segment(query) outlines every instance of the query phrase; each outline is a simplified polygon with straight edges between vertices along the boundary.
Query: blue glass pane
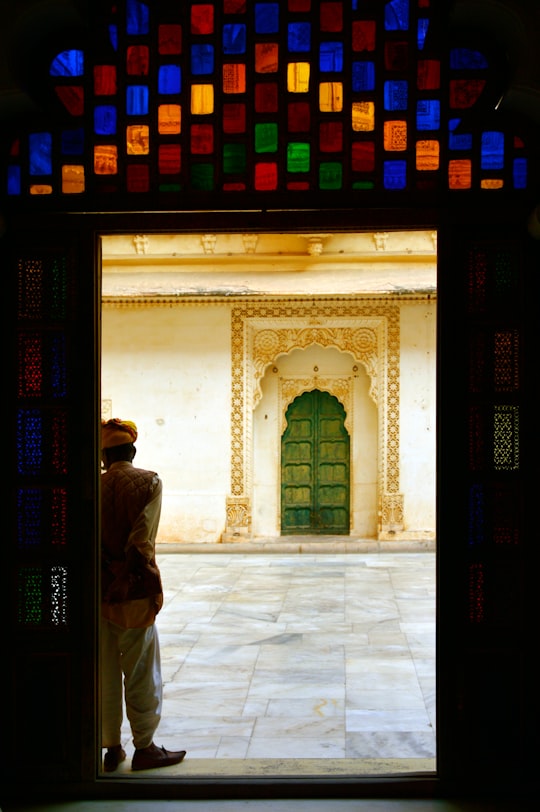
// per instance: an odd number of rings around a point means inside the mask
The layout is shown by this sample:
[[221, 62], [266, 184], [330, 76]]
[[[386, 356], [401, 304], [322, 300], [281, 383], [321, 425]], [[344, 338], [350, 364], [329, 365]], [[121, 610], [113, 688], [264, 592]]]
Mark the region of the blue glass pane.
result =
[[527, 159], [523, 158], [514, 159], [513, 166], [513, 170], [514, 188], [519, 189], [523, 189], [527, 188], [527, 180], [528, 170]]
[[390, 190], [401, 190], [406, 188], [406, 161], [384, 161], [384, 188]]
[[246, 50], [246, 26], [243, 24], [227, 24], [223, 26], [223, 50], [225, 54], [243, 54]]
[[489, 170], [501, 170], [504, 166], [504, 135], [500, 132], [483, 132], [481, 139], [481, 168]]
[[181, 70], [179, 66], [175, 65], [164, 65], [159, 68], [158, 75], [158, 92], [161, 94], [175, 94], [180, 92], [181, 88]]
[[52, 138], [50, 133], [29, 134], [29, 169], [30, 175], [50, 175], [52, 172]]
[[255, 6], [255, 31], [260, 34], [271, 33], [277, 33], [279, 26], [279, 3], [257, 3]]
[[352, 66], [352, 88], [354, 92], [370, 91], [375, 88], [375, 66], [374, 62], [354, 62]]
[[195, 75], [205, 75], [212, 74], [214, 69], [214, 47], [209, 44], [201, 44], [197, 45], [193, 45], [191, 49], [191, 72]]
[[389, 31], [394, 30], [400, 30], [407, 31], [409, 27], [409, 0], [390, 0], [385, 7], [385, 29]]
[[21, 192], [21, 171], [19, 166], [9, 166], [8, 169], [7, 184], [7, 188], [8, 194], [13, 195], [19, 195]]
[[472, 149], [473, 139], [470, 133], [457, 134], [454, 132], [460, 123], [461, 119], [451, 119], [449, 123], [449, 148], [453, 150], [468, 150]]
[[50, 370], [51, 378], [51, 388], [53, 397], [58, 398], [66, 397], [67, 389], [66, 339], [65, 335], [59, 335], [53, 337], [51, 344]]
[[331, 72], [342, 71], [343, 67], [343, 45], [339, 42], [323, 42], [320, 46], [320, 51], [319, 64], [321, 72]]
[[419, 50], [423, 50], [429, 26], [429, 20], [421, 17], [418, 21], [417, 34], [417, 45]]
[[50, 76], [82, 76], [84, 72], [84, 53], [79, 50], [68, 50], [57, 55], [51, 64], [50, 71]]
[[111, 135], [116, 133], [117, 129], [116, 107], [112, 105], [97, 105], [94, 111], [94, 129], [96, 134], [103, 135]]
[[22, 475], [33, 475], [38, 473], [42, 465], [43, 451], [42, 447], [43, 439], [42, 418], [41, 413], [37, 410], [20, 410], [17, 417], [17, 465], [18, 473]]
[[389, 111], [396, 110], [406, 110], [408, 103], [408, 81], [386, 81], [384, 84], [384, 109]]
[[453, 48], [450, 53], [450, 65], [452, 70], [469, 69], [485, 69], [489, 66], [484, 55], [480, 52], [465, 48]]
[[118, 51], [118, 26], [111, 24], [109, 27], [109, 38], [114, 51]]
[[143, 35], [149, 33], [149, 9], [148, 5], [137, 0], [126, 0], [126, 18], [127, 16], [126, 28], [128, 35]]
[[288, 49], [290, 53], [299, 52], [309, 52], [311, 45], [311, 27], [310, 23], [296, 22], [288, 25]]
[[126, 93], [126, 110], [128, 115], [146, 115], [148, 112], [148, 103], [149, 95], [147, 86], [128, 86]]
[[65, 155], [79, 155], [83, 154], [84, 148], [84, 128], [79, 128], [79, 129], [63, 131], [61, 134], [61, 152]]
[[417, 130], [437, 130], [440, 126], [440, 102], [436, 100], [422, 100], [417, 103]]

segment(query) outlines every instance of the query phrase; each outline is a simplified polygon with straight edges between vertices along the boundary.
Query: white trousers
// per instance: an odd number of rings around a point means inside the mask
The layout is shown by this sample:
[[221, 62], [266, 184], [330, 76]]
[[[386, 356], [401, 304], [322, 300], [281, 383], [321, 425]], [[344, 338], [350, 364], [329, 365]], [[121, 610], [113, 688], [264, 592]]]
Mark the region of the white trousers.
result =
[[121, 744], [121, 730], [123, 719], [123, 699], [125, 700], [126, 712], [130, 725], [135, 749], [144, 748], [150, 745], [161, 718], [163, 692], [162, 683], [159, 639], [156, 624], [140, 629], [124, 629], [107, 620], [101, 619], [101, 661], [100, 665], [101, 685], [102, 747], [107, 748]]

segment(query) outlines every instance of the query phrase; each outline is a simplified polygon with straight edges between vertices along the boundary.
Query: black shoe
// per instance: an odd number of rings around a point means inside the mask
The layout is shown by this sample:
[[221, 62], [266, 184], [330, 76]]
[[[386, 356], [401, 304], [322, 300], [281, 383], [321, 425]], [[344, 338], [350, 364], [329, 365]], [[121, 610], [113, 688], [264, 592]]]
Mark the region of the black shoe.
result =
[[105, 772], [112, 772], [116, 770], [119, 764], [126, 759], [126, 753], [120, 744], [113, 747], [109, 747], [104, 757], [103, 766]]
[[174, 765], [180, 763], [184, 758], [186, 754], [186, 750], [176, 751], [168, 751], [163, 747], [159, 748], [153, 742], [149, 747], [135, 750], [132, 761], [132, 770], [136, 771], [164, 767]]

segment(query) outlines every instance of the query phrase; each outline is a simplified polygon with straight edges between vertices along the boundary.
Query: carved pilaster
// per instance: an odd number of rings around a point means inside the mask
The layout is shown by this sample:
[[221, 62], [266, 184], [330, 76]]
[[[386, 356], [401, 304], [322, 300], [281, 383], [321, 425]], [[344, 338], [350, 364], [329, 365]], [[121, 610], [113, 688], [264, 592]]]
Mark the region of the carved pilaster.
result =
[[250, 498], [246, 496], [242, 497], [228, 496], [226, 502], [226, 528], [223, 536], [222, 541], [244, 541], [250, 538], [252, 521]]
[[404, 515], [404, 496], [400, 493], [391, 493], [393, 494], [384, 493], [381, 499], [380, 522], [380, 533], [384, 534], [388, 533], [392, 534], [403, 530], [404, 523], [403, 519]]

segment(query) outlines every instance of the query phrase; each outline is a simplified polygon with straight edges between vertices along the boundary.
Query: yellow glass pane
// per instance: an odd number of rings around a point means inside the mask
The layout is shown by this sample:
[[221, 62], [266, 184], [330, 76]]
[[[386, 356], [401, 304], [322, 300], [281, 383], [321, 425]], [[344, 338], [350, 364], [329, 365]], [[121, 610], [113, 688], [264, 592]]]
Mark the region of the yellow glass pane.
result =
[[118, 170], [118, 162], [117, 147], [112, 145], [99, 145], [94, 147], [94, 170], [96, 174], [101, 175], [116, 174]]
[[192, 86], [191, 93], [191, 113], [194, 115], [206, 115], [214, 112], [214, 88], [212, 84], [196, 84]]
[[52, 194], [52, 186], [45, 184], [34, 184], [30, 186], [30, 194], [35, 195], [41, 195]]
[[416, 168], [420, 171], [433, 171], [439, 169], [440, 160], [440, 146], [438, 140], [422, 140], [417, 142], [416, 147]]
[[343, 86], [341, 82], [322, 82], [319, 86], [319, 107], [321, 112], [340, 112], [343, 108]]
[[289, 92], [296, 93], [305, 93], [309, 92], [310, 63], [296, 62], [288, 63], [287, 74], [287, 88]]
[[85, 184], [84, 167], [81, 165], [62, 165], [62, 192], [66, 194], [77, 194], [85, 191]]
[[255, 71], [258, 73], [273, 73], [278, 71], [278, 43], [257, 43], [255, 46]]
[[384, 148], [388, 151], [405, 151], [407, 147], [407, 125], [405, 121], [386, 121], [384, 124]]
[[149, 126], [147, 125], [135, 124], [137, 125], [131, 125], [126, 128], [126, 135], [127, 155], [134, 155], [149, 154]]
[[373, 102], [364, 101], [360, 102], [354, 102], [352, 105], [352, 130], [358, 132], [364, 132], [373, 131], [375, 127], [375, 105]]
[[449, 189], [462, 190], [471, 188], [472, 178], [472, 170], [471, 161], [467, 159], [460, 159], [458, 160], [451, 160], [449, 163], [449, 173], [448, 171]]
[[243, 64], [233, 63], [223, 64], [223, 92], [231, 94], [241, 93], [245, 93], [246, 89], [246, 66]]
[[491, 178], [493, 179], [483, 179], [480, 184], [482, 189], [490, 189], [490, 190], [503, 188], [504, 182], [502, 179]]
[[158, 106], [158, 132], [163, 135], [176, 134], [181, 133], [181, 106], [174, 104], [163, 104]]

